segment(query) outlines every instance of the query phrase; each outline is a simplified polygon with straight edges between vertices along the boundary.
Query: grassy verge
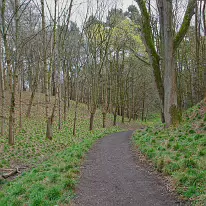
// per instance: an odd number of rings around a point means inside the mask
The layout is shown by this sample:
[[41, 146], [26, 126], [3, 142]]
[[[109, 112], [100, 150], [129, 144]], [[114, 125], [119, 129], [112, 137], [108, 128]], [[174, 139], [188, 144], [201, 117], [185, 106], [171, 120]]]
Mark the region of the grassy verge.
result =
[[173, 182], [175, 187], [177, 191], [183, 198], [193, 200], [191, 204], [198, 205], [206, 205], [206, 126], [205, 102], [200, 103], [186, 112], [184, 116], [184, 121], [179, 127], [175, 128], [164, 129], [164, 126], [159, 124], [157, 125], [149, 126], [145, 131], [141, 132], [136, 132], [133, 138], [134, 144], [137, 145], [141, 152], [151, 159], [158, 171], [162, 172], [166, 175], [172, 176]]
[[17, 205], [41, 206], [68, 205], [71, 199], [74, 195], [74, 187], [77, 182], [78, 177], [79, 173], [79, 168], [85, 153], [89, 150], [96, 140], [110, 133], [118, 131], [118, 128], [111, 128], [106, 130], [104, 129], [99, 129], [92, 133], [88, 133], [82, 136], [81, 141], [75, 142], [72, 143], [69, 148], [57, 153], [52, 155], [49, 160], [45, 161], [35, 168], [30, 171], [25, 173], [20, 177], [12, 182], [8, 183], [1, 182], [5, 184], [0, 194], [0, 206], [19, 206]]

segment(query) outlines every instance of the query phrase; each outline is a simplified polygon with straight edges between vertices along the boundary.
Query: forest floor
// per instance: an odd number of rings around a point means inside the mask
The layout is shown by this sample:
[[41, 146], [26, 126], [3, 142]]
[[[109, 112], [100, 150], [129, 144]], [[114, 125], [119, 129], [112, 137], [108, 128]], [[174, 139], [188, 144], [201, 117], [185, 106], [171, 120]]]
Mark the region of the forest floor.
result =
[[182, 122], [176, 127], [165, 128], [165, 125], [161, 123], [158, 119], [154, 119], [150, 122], [147, 122], [147, 126], [145, 130], [137, 130], [134, 134], [132, 140], [135, 147], [143, 154], [145, 159], [151, 163], [155, 168], [159, 172], [170, 179], [172, 189], [176, 191], [181, 197], [181, 199], [190, 200], [192, 205], [202, 206], [206, 206], [206, 99], [184, 112], [182, 118]]
[[[45, 115], [44, 94], [38, 93], [35, 97], [30, 118], [25, 118], [31, 93], [23, 91], [22, 106], [22, 128], [19, 127], [19, 98], [16, 99], [15, 122], [15, 146], [8, 145], [8, 132], [0, 138], [0, 175], [7, 173], [7, 169], [18, 169], [18, 173], [6, 179], [0, 178], [0, 206], [68, 206], [78, 193], [77, 203], [86, 205], [86, 200], [84, 196], [88, 192], [83, 185], [81, 193], [81, 185], [85, 183], [91, 184], [91, 191], [102, 197], [97, 199], [101, 203], [107, 192], [104, 187], [108, 181], [109, 196], [105, 200], [117, 201], [112, 205], [137, 205], [136, 201], [150, 205], [148, 196], [151, 195], [151, 201], [157, 205], [175, 205], [181, 204], [173, 193], [168, 192], [168, 190], [176, 191], [181, 197], [181, 201], [190, 200], [199, 206], [206, 205], [206, 163], [205, 159], [206, 153], [206, 102], [203, 101], [184, 113], [182, 122], [178, 127], [166, 129], [157, 117], [150, 122], [144, 123], [136, 121], [121, 123], [121, 117], [117, 119], [118, 127], [112, 127], [112, 114], [107, 115], [106, 128], [102, 128], [102, 111], [97, 109], [94, 122], [94, 131], [89, 132], [89, 120], [90, 116], [86, 105], [79, 104], [76, 136], [72, 135], [73, 122], [74, 118], [75, 103], [71, 101], [66, 121], [62, 123], [62, 129], [58, 130], [58, 117], [57, 112], [53, 128], [53, 137], [52, 141], [45, 138], [46, 126]], [[5, 111], [6, 115], [5, 131], [8, 131], [9, 96], [7, 94]], [[119, 133], [109, 136], [105, 135], [117, 132], [129, 130], [136, 130], [130, 140], [131, 132]], [[49, 108], [51, 113], [54, 102], [53, 96]], [[136, 199], [136, 191], [140, 191], [143, 195]], [[87, 182], [90, 175], [94, 175], [94, 181]], [[105, 136], [93, 147], [97, 140]], [[100, 164], [92, 167], [92, 162]], [[79, 186], [78, 183], [80, 174], [82, 174]], [[81, 166], [86, 156], [87, 158], [83, 166]], [[105, 169], [103, 163], [107, 164]], [[92, 189], [95, 185], [96, 191]], [[93, 168], [90, 174], [90, 167]], [[117, 179], [113, 178], [117, 174]], [[92, 147], [94, 148], [88, 153]], [[92, 161], [88, 161], [91, 157]], [[85, 180], [81, 179], [85, 176]]]
[[79, 206], [135, 206], [169, 206], [182, 205], [174, 194], [168, 192], [166, 185], [162, 178], [158, 174], [151, 171], [147, 164], [143, 163], [138, 155], [132, 149], [130, 138], [133, 132], [132, 130], [127, 132], [123, 132], [112, 134], [101, 139], [92, 149], [88, 154], [85, 162], [81, 168], [81, 178], [76, 190], [77, 196], [73, 204]]
[[[76, 136], [73, 136], [73, 127], [75, 108], [75, 102], [71, 101], [66, 120], [61, 122], [61, 130], [58, 129], [58, 112], [55, 113], [55, 120], [53, 126], [53, 139], [49, 140], [45, 138], [46, 130], [45, 110], [44, 99], [44, 94], [40, 93], [36, 94], [33, 104], [30, 118], [25, 117], [31, 93], [29, 92], [22, 92], [22, 128], [19, 127], [20, 104], [18, 94], [16, 97], [15, 120], [15, 144], [12, 146], [8, 144], [8, 134], [9, 96], [6, 92], [5, 113], [5, 135], [0, 137], [0, 206], [14, 206], [21, 205], [38, 206], [68, 205], [74, 193], [74, 187], [77, 182], [81, 164], [86, 153], [98, 139], [103, 137], [108, 134], [121, 131], [121, 127], [112, 127], [112, 114], [107, 114], [106, 123], [106, 128], [102, 128], [102, 113], [99, 108], [95, 115], [93, 131], [89, 131], [89, 123], [90, 115], [86, 105], [79, 103], [77, 113]], [[51, 101], [49, 107], [49, 113], [51, 113], [54, 103], [54, 97], [51, 97]], [[3, 178], [11, 171], [17, 171], [11, 177]], [[133, 122], [131, 127], [135, 128], [140, 124]], [[130, 124], [126, 122], [123, 129], [128, 129]], [[117, 119], [119, 125], [121, 120], [119, 116]], [[64, 115], [62, 111], [61, 117]], [[1, 94], [0, 101], [1, 103]]]

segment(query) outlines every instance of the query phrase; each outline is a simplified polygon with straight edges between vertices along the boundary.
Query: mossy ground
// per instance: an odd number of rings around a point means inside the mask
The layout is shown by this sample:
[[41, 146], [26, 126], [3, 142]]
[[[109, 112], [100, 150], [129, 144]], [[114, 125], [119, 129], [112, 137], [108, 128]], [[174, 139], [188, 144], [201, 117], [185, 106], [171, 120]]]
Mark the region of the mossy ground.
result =
[[158, 171], [163, 173], [172, 177], [173, 183], [176, 190], [184, 199], [192, 200], [192, 204], [201, 205], [206, 205], [206, 112], [206, 105], [203, 100], [201, 103], [186, 111], [183, 117], [183, 122], [178, 127], [165, 129], [163, 124], [162, 125], [156, 120], [149, 123], [149, 125], [145, 131], [137, 131], [133, 138], [133, 142], [140, 150], [144, 154], [151, 160]]

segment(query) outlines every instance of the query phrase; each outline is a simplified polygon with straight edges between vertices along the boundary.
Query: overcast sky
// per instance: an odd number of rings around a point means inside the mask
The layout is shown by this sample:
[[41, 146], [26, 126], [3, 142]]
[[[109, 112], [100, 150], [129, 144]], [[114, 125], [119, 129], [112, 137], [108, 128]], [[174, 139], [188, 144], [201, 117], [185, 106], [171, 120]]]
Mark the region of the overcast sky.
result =
[[[89, 1], [93, 3], [90, 4], [94, 5], [97, 4], [98, 0], [73, 0], [73, 4], [71, 20], [76, 22], [80, 25], [81, 23], [84, 19], [86, 11], [87, 6]], [[105, 3], [105, 9], [106, 10], [102, 11], [102, 15], [104, 15], [106, 16], [109, 9], [116, 6], [118, 8], [120, 8], [124, 10], [122, 11], [126, 11], [128, 7], [128, 6], [132, 4], [137, 5], [135, 1], [133, 0], [99, 0], [99, 2], [103, 2], [104, 5]], [[59, 4], [59, 11], [61, 12], [65, 7], [68, 8], [69, 6], [70, 1], [68, 0], [58, 0]], [[54, 0], [46, 0], [46, 3], [50, 10], [53, 15], [54, 12]], [[38, 4], [40, 7], [40, 0], [33, 0], [39, 3]], [[49, 13], [47, 10], [47, 15], [49, 18]], [[94, 7], [94, 13], [95, 11], [95, 5]]]

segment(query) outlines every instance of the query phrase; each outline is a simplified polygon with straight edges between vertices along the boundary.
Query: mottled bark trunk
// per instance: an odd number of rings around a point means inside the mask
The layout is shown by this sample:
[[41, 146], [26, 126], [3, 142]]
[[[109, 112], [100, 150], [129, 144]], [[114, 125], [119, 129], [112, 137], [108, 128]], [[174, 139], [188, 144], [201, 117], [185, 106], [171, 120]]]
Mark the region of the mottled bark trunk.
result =
[[173, 23], [172, 20], [173, 15], [172, 10], [172, 1], [163, 1], [164, 23], [164, 64], [165, 62], [164, 70], [165, 68], [164, 75], [164, 88], [165, 92], [164, 99], [164, 113], [166, 124], [168, 127], [169, 125], [178, 123], [178, 117], [177, 98], [176, 77], [174, 48], [173, 41], [174, 36], [173, 35], [174, 32], [172, 26]]

